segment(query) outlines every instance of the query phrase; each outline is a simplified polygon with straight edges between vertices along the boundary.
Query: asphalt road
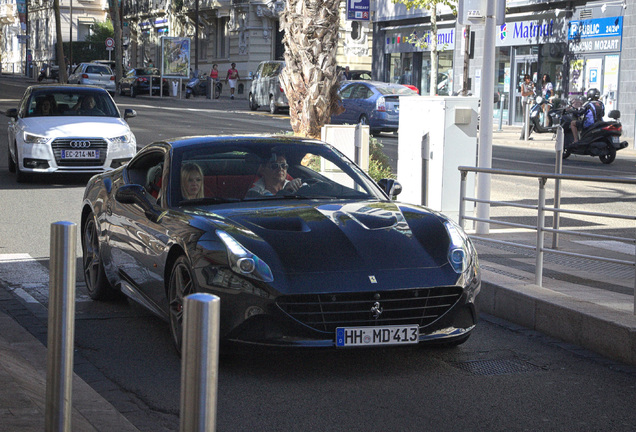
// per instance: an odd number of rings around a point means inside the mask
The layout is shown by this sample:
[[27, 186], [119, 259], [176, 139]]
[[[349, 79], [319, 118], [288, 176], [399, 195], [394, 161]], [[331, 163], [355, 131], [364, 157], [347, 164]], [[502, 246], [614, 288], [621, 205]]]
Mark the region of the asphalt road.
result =
[[[217, 431], [412, 431], [437, 430], [532, 431], [536, 430], [633, 431], [636, 424], [636, 371], [589, 352], [486, 315], [468, 342], [454, 349], [416, 347], [399, 349], [333, 350], [223, 349], [219, 368]], [[180, 361], [171, 344], [168, 325], [127, 300], [103, 303], [89, 301], [80, 281], [77, 301], [75, 371], [143, 431], [177, 431], [178, 427]], [[79, 208], [86, 179], [56, 178], [20, 185], [6, 169], [6, 122], [0, 122], [0, 276], [14, 278], [14, 283], [28, 291], [48, 271], [50, 223], [61, 220], [79, 222]], [[190, 110], [139, 99], [115, 98], [122, 107], [133, 107], [140, 114], [129, 122], [140, 144], [177, 135], [248, 132], [276, 132], [289, 130], [289, 122], [282, 116], [194, 108]], [[532, 165], [549, 171], [554, 158], [548, 150], [494, 147], [493, 164]], [[12, 312], [18, 321], [42, 340], [46, 340], [46, 287], [32, 293], [36, 301]], [[0, 111], [15, 106], [24, 86], [0, 77]], [[24, 253], [35, 260], [19, 270], [2, 258], [8, 254]], [[509, 189], [511, 193], [532, 192], [532, 186], [506, 182], [492, 187]], [[579, 169], [606, 170], [596, 159], [581, 160]], [[630, 160], [624, 167], [619, 162], [608, 169], [628, 172]]]

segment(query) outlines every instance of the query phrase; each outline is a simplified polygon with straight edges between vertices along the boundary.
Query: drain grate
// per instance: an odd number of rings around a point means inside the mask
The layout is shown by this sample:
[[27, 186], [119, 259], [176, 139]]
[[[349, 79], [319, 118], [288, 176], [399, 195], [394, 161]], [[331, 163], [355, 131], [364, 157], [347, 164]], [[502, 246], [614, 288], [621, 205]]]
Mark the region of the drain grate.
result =
[[493, 267], [486, 265], [481, 264], [480, 266], [482, 270], [485, 270], [511, 278], [518, 280], [530, 280], [530, 278], [522, 276]]
[[540, 371], [541, 368], [530, 363], [516, 359], [497, 359], [495, 360], [477, 360], [462, 362], [452, 362], [451, 365], [474, 375], [482, 375], [486, 376], [522, 373]]

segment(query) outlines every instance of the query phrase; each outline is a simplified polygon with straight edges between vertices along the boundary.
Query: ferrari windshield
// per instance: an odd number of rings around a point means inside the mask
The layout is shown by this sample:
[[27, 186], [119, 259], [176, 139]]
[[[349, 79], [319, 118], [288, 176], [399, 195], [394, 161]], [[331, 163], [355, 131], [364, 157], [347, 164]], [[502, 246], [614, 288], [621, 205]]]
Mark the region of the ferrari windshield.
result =
[[332, 147], [318, 143], [283, 140], [279, 142], [268, 140], [247, 139], [229, 144], [184, 147], [173, 159], [173, 174], [171, 185], [174, 205], [189, 205], [222, 203], [251, 200], [316, 199], [387, 199], [376, 184], [361, 169]]

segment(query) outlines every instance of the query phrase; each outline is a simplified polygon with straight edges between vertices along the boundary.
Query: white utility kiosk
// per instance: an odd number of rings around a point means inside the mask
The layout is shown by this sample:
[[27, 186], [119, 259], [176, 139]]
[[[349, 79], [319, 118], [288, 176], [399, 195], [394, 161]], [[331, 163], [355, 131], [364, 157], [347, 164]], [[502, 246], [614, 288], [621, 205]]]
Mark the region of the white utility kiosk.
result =
[[[400, 102], [397, 179], [404, 189], [397, 199], [401, 201], [425, 206], [439, 211], [458, 221], [461, 177], [458, 166], [477, 166], [477, 116], [479, 105], [479, 97], [441, 96], [402, 96]], [[474, 196], [474, 173], [467, 176], [467, 196]], [[473, 211], [474, 205], [466, 202], [466, 211]]]

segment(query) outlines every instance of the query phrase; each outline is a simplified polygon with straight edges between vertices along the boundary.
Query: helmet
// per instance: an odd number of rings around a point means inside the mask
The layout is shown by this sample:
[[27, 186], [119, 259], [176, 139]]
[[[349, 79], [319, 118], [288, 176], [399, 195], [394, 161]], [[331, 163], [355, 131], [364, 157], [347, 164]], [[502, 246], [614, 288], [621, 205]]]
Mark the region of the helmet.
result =
[[599, 100], [600, 96], [600, 93], [598, 89], [593, 88], [587, 91], [587, 100]]

